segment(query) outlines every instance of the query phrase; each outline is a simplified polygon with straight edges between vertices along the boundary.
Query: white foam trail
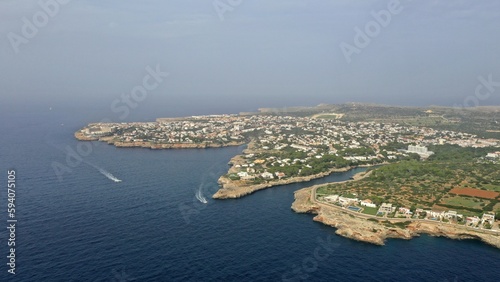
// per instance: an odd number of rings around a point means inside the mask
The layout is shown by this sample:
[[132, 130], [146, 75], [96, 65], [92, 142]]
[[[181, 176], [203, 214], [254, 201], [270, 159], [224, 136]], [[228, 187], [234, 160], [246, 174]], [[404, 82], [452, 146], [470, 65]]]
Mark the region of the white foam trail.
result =
[[200, 202], [205, 204], [208, 203], [208, 202], [204, 196], [203, 197], [202, 188], [203, 185], [200, 185], [199, 189], [196, 193], [195, 196]]
[[107, 177], [109, 179], [115, 182], [121, 182], [123, 181], [119, 179], [115, 177], [115, 176], [108, 172], [103, 169], [99, 168], [98, 168], [100, 173]]
[[[110, 173], [103, 169], [83, 159], [81, 161], [86, 164], [98, 170], [98, 171], [109, 179], [115, 182], [121, 182], [123, 181], [119, 179]], [[48, 137], [49, 133], [44, 136], [45, 142], [46, 144], [64, 153], [65, 154], [67, 154], [67, 152], [57, 146], [50, 141]]]

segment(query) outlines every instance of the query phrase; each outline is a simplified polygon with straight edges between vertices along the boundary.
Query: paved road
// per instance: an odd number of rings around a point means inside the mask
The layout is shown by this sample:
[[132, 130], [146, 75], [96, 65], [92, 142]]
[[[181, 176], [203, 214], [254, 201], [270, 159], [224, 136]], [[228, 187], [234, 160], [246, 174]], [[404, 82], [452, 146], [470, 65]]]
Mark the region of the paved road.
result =
[[[496, 230], [479, 229], [456, 224], [446, 223], [441, 222], [427, 219], [389, 218], [382, 218], [372, 215], [364, 214], [340, 207], [336, 205], [329, 203], [317, 201], [316, 194], [316, 190], [320, 187], [326, 185], [324, 184], [313, 186], [311, 192], [311, 202], [316, 204], [319, 206], [323, 206], [333, 208], [339, 211], [353, 215], [360, 218], [369, 219], [371, 218], [379, 221], [384, 219], [393, 222], [405, 222], [409, 221], [414, 222], [423, 222], [438, 225], [438, 226], [449, 225], [453, 227], [470, 231], [495, 235], [499, 236], [500, 231]], [[366, 173], [363, 177], [367, 177]]]

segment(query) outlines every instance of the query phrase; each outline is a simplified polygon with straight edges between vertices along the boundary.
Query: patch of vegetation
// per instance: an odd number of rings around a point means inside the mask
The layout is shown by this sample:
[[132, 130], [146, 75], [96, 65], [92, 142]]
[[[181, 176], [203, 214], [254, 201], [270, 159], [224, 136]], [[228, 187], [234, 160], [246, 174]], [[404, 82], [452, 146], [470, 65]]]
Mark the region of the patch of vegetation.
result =
[[372, 215], [376, 215], [376, 214], [378, 210], [377, 208], [367, 207], [363, 207], [363, 209], [362, 213]]
[[[321, 188], [321, 192], [325, 194], [343, 194], [356, 193], [358, 199], [369, 199], [377, 205], [386, 202], [399, 207], [428, 208], [438, 207], [454, 210], [465, 215], [476, 215], [484, 211], [500, 212], [499, 198], [490, 200], [460, 195], [455, 195], [449, 192], [454, 188], [469, 188], [493, 191], [497, 190], [500, 185], [500, 165], [491, 163], [480, 163], [480, 159], [493, 150], [499, 150], [495, 148], [466, 148], [450, 145], [432, 146], [436, 154], [424, 161], [409, 160], [385, 165], [373, 170], [371, 175], [363, 180], [327, 185]], [[372, 210], [366, 208], [362, 213], [374, 214]]]
[[470, 197], [456, 196], [454, 196], [454, 197], [442, 199], [442, 203], [440, 205], [452, 206], [459, 207], [474, 209], [480, 209], [483, 207], [480, 205], [489, 202], [484, 200]]

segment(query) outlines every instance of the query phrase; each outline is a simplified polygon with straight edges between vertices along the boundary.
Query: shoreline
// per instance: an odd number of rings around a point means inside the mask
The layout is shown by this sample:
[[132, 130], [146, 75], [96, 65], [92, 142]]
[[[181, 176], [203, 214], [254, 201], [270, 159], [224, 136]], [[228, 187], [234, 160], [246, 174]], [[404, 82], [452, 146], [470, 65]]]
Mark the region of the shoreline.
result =
[[[304, 176], [299, 176], [276, 181], [267, 182], [267, 183], [244, 185], [239, 184], [238, 181], [234, 181], [222, 176], [218, 180], [219, 185], [221, 186], [217, 192], [211, 197], [214, 199], [233, 199], [240, 198], [253, 193], [257, 191], [273, 187], [297, 183], [308, 182], [312, 180], [322, 178], [338, 172], [346, 172], [358, 168], [366, 168], [385, 165], [389, 163], [374, 164], [376, 165], [365, 164], [340, 168], [333, 168], [327, 171], [316, 174]], [[352, 178], [357, 180], [368, 175], [367, 171], [363, 171], [352, 176]], [[237, 163], [242, 157], [244, 155], [240, 154], [233, 157], [229, 162], [229, 164]], [[247, 149], [243, 150], [244, 154], [254, 153], [252, 143], [250, 142]], [[233, 167], [228, 169], [228, 173], [232, 172]]]
[[240, 198], [247, 195], [251, 194], [257, 191], [273, 187], [296, 183], [307, 182], [316, 179], [322, 178], [327, 176], [333, 173], [340, 172], [346, 172], [353, 169], [358, 167], [351, 167], [330, 169], [329, 171], [307, 176], [298, 177], [294, 177], [283, 180], [274, 181], [266, 183], [250, 185], [239, 185], [228, 179], [222, 176], [219, 178], [218, 182], [222, 187], [211, 197], [214, 199], [233, 199]]
[[[358, 241], [369, 243], [381, 246], [385, 244], [386, 239], [392, 238], [409, 240], [422, 234], [427, 234], [431, 236], [442, 237], [461, 240], [470, 239], [479, 240], [487, 244], [500, 249], [500, 232], [488, 230], [476, 230], [465, 226], [450, 224], [422, 219], [411, 219], [389, 218], [377, 219], [372, 216], [358, 213], [345, 209], [315, 200], [315, 192], [317, 188], [326, 184], [321, 184], [297, 190], [294, 194], [294, 201], [290, 209], [297, 213], [308, 213], [315, 214], [313, 220], [335, 228], [337, 235]], [[393, 225], [404, 223], [404, 228]], [[358, 179], [348, 181], [357, 181]]]
[[234, 146], [240, 146], [245, 144], [248, 142], [230, 142], [226, 144], [200, 143], [180, 143], [158, 144], [153, 144], [150, 142], [125, 142], [115, 141], [108, 137], [88, 137], [80, 132], [76, 132], [74, 135], [77, 140], [82, 141], [94, 141], [105, 142], [109, 145], [112, 145], [118, 148], [144, 148], [156, 150], [167, 149], [195, 149], [218, 148]]
[[[471, 239], [478, 240], [500, 249], [500, 232], [479, 229], [479, 230], [459, 225], [420, 219], [380, 218], [358, 213], [316, 200], [315, 193], [317, 188], [329, 184], [325, 183], [301, 189], [294, 192], [294, 201], [290, 209], [297, 213], [308, 213], [315, 214], [313, 220], [335, 228], [335, 234], [351, 239], [382, 246], [388, 238], [392, 238], [409, 240], [422, 234], [460, 240]], [[248, 185], [238, 185], [237, 181], [233, 181], [225, 177], [221, 176], [218, 181], [221, 186], [211, 198], [216, 199], [233, 199], [240, 198], [260, 190], [289, 184], [305, 182], [325, 177], [335, 172], [346, 172], [356, 168], [366, 168], [385, 165], [386, 163], [372, 165], [367, 164], [331, 169], [321, 173], [305, 176], [294, 177], [260, 184]], [[231, 142], [227, 144], [213, 144], [207, 143], [197, 144], [187, 143], [153, 144], [149, 142], [118, 142], [109, 137], [89, 137], [77, 131], [74, 138], [81, 141], [94, 141], [105, 142], [110, 145], [120, 148], [177, 149], [194, 149], [217, 148], [233, 146], [248, 145], [242, 153], [252, 153], [252, 142]], [[349, 180], [331, 183], [334, 184], [360, 180], [370, 175], [372, 170], [355, 173]], [[230, 164], [242, 157], [242, 154], [238, 154], [229, 160]], [[395, 223], [403, 223], [404, 227], [394, 226]], [[227, 171], [231, 172], [232, 167]]]

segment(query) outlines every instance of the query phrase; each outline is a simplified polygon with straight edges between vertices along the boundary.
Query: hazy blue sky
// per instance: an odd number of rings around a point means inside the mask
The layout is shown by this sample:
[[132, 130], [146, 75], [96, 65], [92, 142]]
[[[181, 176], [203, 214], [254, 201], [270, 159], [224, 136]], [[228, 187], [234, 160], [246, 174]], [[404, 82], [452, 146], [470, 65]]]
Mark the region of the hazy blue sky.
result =
[[[474, 94], [480, 76], [492, 75], [493, 81], [500, 81], [500, 1], [400, 1], [399, 13], [391, 15], [390, 21], [348, 63], [340, 47], [341, 42], [354, 46], [355, 28], [363, 29], [373, 19], [372, 11], [386, 10], [391, 1], [235, 0], [218, 0], [219, 6], [237, 4], [219, 17], [213, 1], [187, 0], [169, 1], [75, 0], [63, 5], [29, 38], [23, 35], [24, 18], [33, 24], [35, 20], [43, 22], [43, 10], [38, 1], [2, 0], [0, 4], [0, 80], [3, 109], [25, 103], [44, 107], [55, 106], [99, 107], [109, 110], [113, 101], [142, 83], [146, 67], [160, 65], [160, 69], [170, 74], [135, 110], [170, 116], [183, 112], [191, 114], [254, 110], [260, 107], [278, 107], [356, 101], [408, 105], [447, 105], [462, 104], [467, 97]], [[500, 86], [486, 99], [480, 100], [481, 105], [500, 104]], [[16, 36], [18, 53], [10, 42]]]

